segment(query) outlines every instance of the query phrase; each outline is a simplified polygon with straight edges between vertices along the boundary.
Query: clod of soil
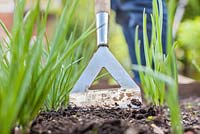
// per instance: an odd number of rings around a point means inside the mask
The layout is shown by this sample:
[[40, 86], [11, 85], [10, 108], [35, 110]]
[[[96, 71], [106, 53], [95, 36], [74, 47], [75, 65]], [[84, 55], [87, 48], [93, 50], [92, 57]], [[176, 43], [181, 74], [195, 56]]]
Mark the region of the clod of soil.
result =
[[[91, 107], [93, 108], [87, 108], [69, 107], [66, 109], [61, 109], [57, 111], [41, 112], [38, 116], [32, 123], [30, 131], [31, 134], [170, 134], [170, 127], [169, 110], [167, 107], [159, 108], [146, 106], [139, 109], [109, 109], [97, 108]], [[200, 98], [190, 99], [181, 101], [181, 105], [183, 124], [185, 129], [184, 132], [186, 134], [200, 134]]]

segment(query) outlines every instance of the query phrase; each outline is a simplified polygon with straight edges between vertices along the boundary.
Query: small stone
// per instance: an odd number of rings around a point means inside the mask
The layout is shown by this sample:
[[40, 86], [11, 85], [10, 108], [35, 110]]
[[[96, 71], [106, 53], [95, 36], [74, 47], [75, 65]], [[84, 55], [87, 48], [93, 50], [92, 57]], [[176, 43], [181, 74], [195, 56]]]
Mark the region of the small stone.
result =
[[131, 104], [138, 106], [141, 106], [143, 104], [137, 99], [132, 99], [131, 102]]
[[145, 109], [141, 109], [139, 110], [141, 114], [145, 114], [146, 112], [146, 110]]
[[144, 115], [140, 114], [136, 114], [138, 115], [135, 115], [135, 119], [139, 120], [144, 119]]

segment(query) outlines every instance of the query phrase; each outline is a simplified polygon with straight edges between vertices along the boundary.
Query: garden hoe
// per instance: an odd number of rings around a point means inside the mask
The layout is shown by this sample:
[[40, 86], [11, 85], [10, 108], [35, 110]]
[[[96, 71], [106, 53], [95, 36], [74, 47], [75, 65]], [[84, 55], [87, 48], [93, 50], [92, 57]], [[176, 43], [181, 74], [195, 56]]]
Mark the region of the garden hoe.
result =
[[[139, 87], [132, 79], [129, 75], [115, 58], [109, 50], [108, 45], [108, 37], [110, 6], [110, 0], [95, 0], [96, 23], [97, 31], [97, 42], [98, 48], [96, 52], [93, 56], [88, 65], [76, 83], [71, 92], [69, 98], [70, 104], [74, 104], [75, 106], [82, 107], [91, 107], [89, 106], [108, 108], [117, 108], [115, 107], [124, 108], [136, 108], [140, 107], [141, 103], [141, 92]], [[102, 69], [102, 67], [106, 69], [121, 87], [116, 89], [95, 89], [93, 90], [89, 88], [99, 73]]]

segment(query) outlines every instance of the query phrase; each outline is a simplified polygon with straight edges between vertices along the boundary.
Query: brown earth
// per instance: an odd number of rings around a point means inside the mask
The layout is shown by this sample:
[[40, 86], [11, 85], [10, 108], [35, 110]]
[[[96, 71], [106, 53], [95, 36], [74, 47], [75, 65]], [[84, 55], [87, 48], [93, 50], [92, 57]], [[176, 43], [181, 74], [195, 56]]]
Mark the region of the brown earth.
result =
[[[31, 134], [163, 134], [167, 134], [171, 133], [170, 129], [169, 110], [167, 107], [160, 108], [145, 106], [139, 109], [114, 109], [90, 108], [84, 109], [70, 106], [66, 109], [61, 109], [57, 111], [41, 112], [38, 116], [33, 122], [30, 131]], [[184, 127], [184, 134], [200, 134], [200, 98], [195, 98], [185, 99], [180, 101], [181, 106], [183, 123]]]

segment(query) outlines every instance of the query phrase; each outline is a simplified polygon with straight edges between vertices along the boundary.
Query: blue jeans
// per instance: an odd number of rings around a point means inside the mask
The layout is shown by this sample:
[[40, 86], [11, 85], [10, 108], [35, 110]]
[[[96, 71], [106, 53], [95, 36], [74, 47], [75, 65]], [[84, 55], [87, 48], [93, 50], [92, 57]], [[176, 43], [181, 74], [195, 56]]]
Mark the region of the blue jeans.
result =
[[[111, 0], [111, 5], [112, 9], [116, 12], [116, 22], [121, 25], [126, 41], [128, 45], [130, 58], [131, 58], [132, 64], [137, 64], [137, 62], [135, 50], [135, 30], [137, 25], [139, 25], [139, 34], [138, 32], [139, 39], [141, 42], [141, 61], [142, 65], [145, 65], [144, 44], [143, 46], [143, 15], [144, 7], [147, 14], [147, 31], [149, 42], [151, 38], [151, 34], [152, 30], [150, 14], [152, 13], [152, 0]], [[165, 0], [163, 0], [163, 22], [162, 37], [163, 53], [166, 53], [166, 49], [167, 21], [167, 11], [166, 7]], [[134, 78], [136, 82], [140, 82], [139, 74], [138, 72], [133, 70], [134, 75], [135, 77]]]

